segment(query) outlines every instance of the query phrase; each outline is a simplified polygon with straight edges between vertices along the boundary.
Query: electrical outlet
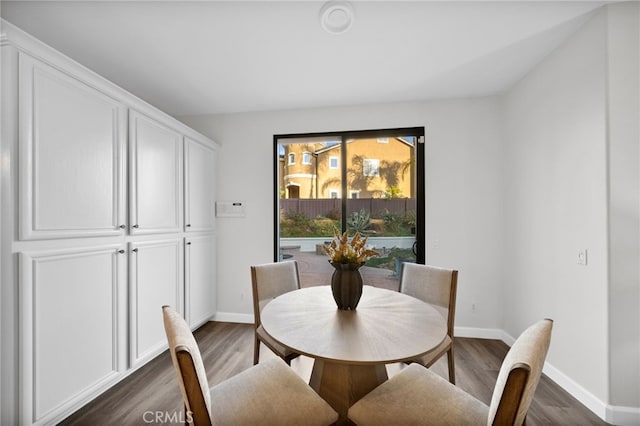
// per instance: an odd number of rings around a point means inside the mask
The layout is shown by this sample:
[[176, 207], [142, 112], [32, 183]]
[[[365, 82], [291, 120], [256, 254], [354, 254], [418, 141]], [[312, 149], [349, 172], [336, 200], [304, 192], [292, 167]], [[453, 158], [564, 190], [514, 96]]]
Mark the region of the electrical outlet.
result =
[[579, 249], [577, 255], [577, 264], [580, 265], [587, 265], [587, 249]]

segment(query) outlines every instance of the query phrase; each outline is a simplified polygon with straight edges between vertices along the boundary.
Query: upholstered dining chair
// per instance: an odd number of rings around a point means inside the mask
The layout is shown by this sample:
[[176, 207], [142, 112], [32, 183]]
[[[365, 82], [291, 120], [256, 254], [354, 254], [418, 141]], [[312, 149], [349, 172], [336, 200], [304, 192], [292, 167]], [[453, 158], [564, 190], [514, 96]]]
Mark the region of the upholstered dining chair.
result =
[[417, 298], [434, 306], [447, 320], [447, 335], [444, 341], [435, 349], [422, 357], [411, 361], [420, 364], [428, 368], [446, 353], [447, 355], [449, 381], [455, 385], [454, 340], [454, 326], [458, 271], [413, 263], [404, 263], [401, 273], [400, 282], [400, 292]]
[[524, 331], [509, 350], [501, 366], [491, 400], [488, 406], [428, 369], [412, 364], [362, 398], [349, 409], [348, 417], [359, 426], [396, 424], [411, 425], [523, 425], [537, 386], [550, 342], [553, 320], [545, 319], [534, 324]]
[[251, 266], [251, 274], [253, 301], [254, 319], [254, 365], [259, 363], [260, 345], [262, 341], [268, 348], [290, 365], [292, 360], [300, 355], [284, 347], [270, 337], [264, 330], [261, 324], [260, 313], [265, 305], [270, 301], [276, 297], [287, 292], [299, 289], [300, 285], [298, 265], [296, 261], [285, 261]]
[[274, 358], [252, 367], [209, 389], [206, 373], [198, 345], [187, 324], [176, 310], [168, 306], [163, 306], [163, 318], [173, 364], [175, 368], [185, 407], [185, 418], [187, 424], [198, 426], [203, 425], [284, 425], [297, 426], [302, 424], [325, 425], [333, 424], [338, 418], [338, 414], [280, 359]]

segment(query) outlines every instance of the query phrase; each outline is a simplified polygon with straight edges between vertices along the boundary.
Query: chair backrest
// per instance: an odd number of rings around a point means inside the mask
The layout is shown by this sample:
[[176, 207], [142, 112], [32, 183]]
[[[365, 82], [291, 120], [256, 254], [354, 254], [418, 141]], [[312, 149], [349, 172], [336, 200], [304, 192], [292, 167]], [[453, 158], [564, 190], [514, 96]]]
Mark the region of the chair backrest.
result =
[[402, 268], [400, 280], [400, 292], [417, 298], [434, 306], [447, 320], [448, 335], [453, 336], [458, 271], [413, 263], [404, 263]]
[[263, 307], [271, 300], [280, 295], [300, 288], [300, 284], [298, 267], [296, 261], [285, 261], [251, 266], [251, 272], [253, 301], [255, 324], [257, 328], [260, 324], [260, 313]]
[[509, 350], [502, 364], [494, 390], [489, 410], [488, 425], [523, 425], [526, 415], [532, 400], [541, 375], [543, 366], [550, 343], [553, 320], [545, 319], [534, 324], [524, 331]]
[[165, 331], [167, 336], [172, 361], [176, 371], [186, 411], [185, 415], [187, 420], [191, 418], [194, 425], [211, 425], [211, 408], [210, 393], [206, 373], [199, 348], [189, 327], [177, 311], [169, 306], [162, 306]]

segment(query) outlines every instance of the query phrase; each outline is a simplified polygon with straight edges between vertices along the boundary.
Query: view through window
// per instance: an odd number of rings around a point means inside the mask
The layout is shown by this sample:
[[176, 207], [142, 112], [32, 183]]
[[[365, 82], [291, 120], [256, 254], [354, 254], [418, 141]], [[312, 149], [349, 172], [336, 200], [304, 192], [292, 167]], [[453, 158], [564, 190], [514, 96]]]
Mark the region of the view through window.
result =
[[379, 256], [373, 257], [360, 269], [365, 284], [398, 290], [400, 268], [404, 262], [423, 262], [424, 218], [424, 193], [423, 128], [394, 130], [336, 133], [317, 135], [284, 135], [274, 137], [277, 167], [275, 180], [277, 211], [275, 225], [275, 257], [279, 260], [298, 260], [302, 286], [327, 285], [333, 270], [322, 247], [333, 239], [335, 230], [340, 233], [347, 231], [350, 238], [357, 232], [368, 238], [367, 245], [379, 252]]

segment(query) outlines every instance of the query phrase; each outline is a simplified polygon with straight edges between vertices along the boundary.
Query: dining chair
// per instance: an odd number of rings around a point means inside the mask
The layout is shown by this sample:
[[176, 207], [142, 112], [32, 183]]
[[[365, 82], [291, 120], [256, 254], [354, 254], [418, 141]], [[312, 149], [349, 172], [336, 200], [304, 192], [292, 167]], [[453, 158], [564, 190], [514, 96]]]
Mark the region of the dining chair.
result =
[[287, 292], [299, 289], [300, 283], [298, 266], [296, 261], [285, 261], [251, 266], [251, 274], [253, 301], [254, 319], [254, 357], [253, 361], [254, 365], [258, 364], [260, 352], [260, 343], [264, 343], [268, 348], [290, 365], [292, 360], [300, 355], [286, 348], [277, 342], [267, 334], [261, 324], [260, 313], [266, 304], [276, 297]]
[[539, 380], [550, 342], [553, 320], [545, 319], [534, 324], [524, 331], [509, 350], [501, 366], [489, 407], [485, 404], [430, 370], [412, 364], [362, 398], [349, 409], [348, 416], [357, 426], [398, 424], [407, 425], [523, 425]]
[[280, 359], [274, 358], [246, 370], [210, 388], [202, 358], [198, 345], [186, 322], [175, 309], [169, 306], [163, 306], [163, 319], [171, 356], [176, 372], [184, 403], [186, 423], [194, 426], [206, 425], [286, 425], [297, 426], [302, 424], [325, 425], [333, 424], [338, 418], [337, 413], [320, 397], [289, 367]]
[[413, 263], [404, 263], [401, 273], [400, 282], [400, 292], [417, 298], [435, 307], [447, 320], [447, 335], [441, 344], [431, 352], [417, 359], [410, 361], [418, 363], [428, 368], [446, 353], [447, 355], [449, 381], [455, 385], [454, 340], [454, 326], [458, 271]]

